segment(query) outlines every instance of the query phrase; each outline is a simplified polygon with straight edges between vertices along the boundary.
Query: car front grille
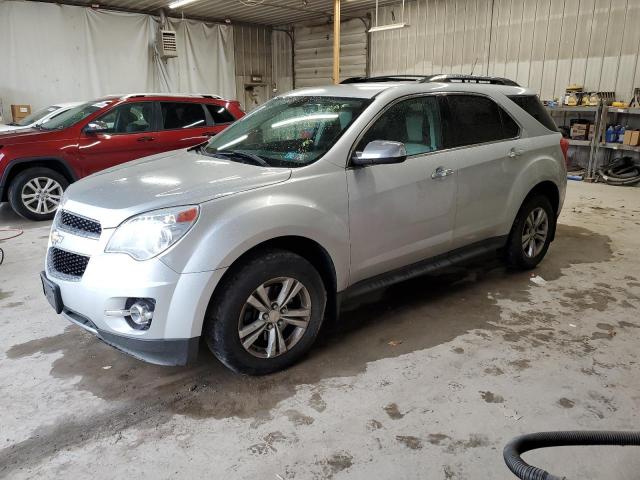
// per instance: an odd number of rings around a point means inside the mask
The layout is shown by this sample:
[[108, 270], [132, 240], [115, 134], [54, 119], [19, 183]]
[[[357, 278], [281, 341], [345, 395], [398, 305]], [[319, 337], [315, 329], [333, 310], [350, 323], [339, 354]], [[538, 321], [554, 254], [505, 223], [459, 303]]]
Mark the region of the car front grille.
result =
[[100, 237], [101, 231], [101, 226], [99, 222], [62, 210], [59, 219], [59, 227], [79, 235], [92, 237], [96, 238]]
[[48, 264], [50, 272], [53, 274], [64, 279], [75, 281], [79, 280], [83, 275], [87, 266], [90, 257], [77, 254], [53, 247], [49, 249], [48, 260]]

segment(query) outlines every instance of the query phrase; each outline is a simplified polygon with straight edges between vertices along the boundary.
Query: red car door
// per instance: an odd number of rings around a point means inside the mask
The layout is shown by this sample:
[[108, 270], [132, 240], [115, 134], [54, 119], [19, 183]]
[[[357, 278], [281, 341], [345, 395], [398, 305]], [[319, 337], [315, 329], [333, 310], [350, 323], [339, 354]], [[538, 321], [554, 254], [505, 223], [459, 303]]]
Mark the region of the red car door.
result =
[[154, 113], [154, 101], [139, 101], [120, 104], [96, 119], [92, 120], [83, 129], [78, 142], [78, 155], [83, 171], [83, 176], [123, 163], [162, 151], [158, 138], [158, 133]]
[[177, 101], [159, 101], [160, 131], [158, 137], [158, 141], [163, 151], [174, 150], [186, 148], [205, 142], [219, 131], [212, 125], [202, 104], [197, 102]]

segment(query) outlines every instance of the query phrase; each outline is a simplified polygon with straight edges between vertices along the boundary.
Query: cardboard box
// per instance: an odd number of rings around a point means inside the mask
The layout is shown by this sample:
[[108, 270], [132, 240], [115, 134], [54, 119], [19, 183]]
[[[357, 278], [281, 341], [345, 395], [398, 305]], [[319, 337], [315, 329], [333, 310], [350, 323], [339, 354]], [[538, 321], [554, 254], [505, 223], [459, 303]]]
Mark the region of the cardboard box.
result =
[[587, 135], [587, 140], [592, 140], [595, 134], [595, 126], [596, 125], [592, 124], [589, 126], [588, 137]]
[[631, 145], [630, 143], [633, 131], [631, 130], [625, 130], [625, 132], [623, 138], [623, 144], [626, 145]]
[[583, 123], [575, 123], [571, 126], [570, 133], [570, 138], [577, 140], [586, 140], [589, 128], [589, 124]]
[[631, 135], [629, 145], [632, 146], [636, 146], [640, 145], [640, 131], [636, 130], [635, 130], [631, 132]]
[[21, 120], [31, 114], [31, 106], [24, 104], [22, 105], [11, 105], [11, 111], [14, 123]]

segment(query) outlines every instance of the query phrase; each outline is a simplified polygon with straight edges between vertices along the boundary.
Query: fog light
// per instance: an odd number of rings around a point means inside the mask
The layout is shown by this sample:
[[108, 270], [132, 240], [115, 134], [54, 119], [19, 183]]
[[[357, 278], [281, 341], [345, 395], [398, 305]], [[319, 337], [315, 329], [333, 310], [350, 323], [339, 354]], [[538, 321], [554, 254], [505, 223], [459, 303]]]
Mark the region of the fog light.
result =
[[153, 310], [154, 306], [145, 301], [138, 301], [132, 305], [129, 310], [129, 316], [131, 317], [131, 321], [137, 325], [142, 326], [146, 326], [150, 324], [153, 316]]
[[155, 300], [150, 298], [128, 298], [125, 304], [125, 308], [120, 310], [106, 310], [104, 315], [112, 317], [124, 317], [131, 328], [138, 330], [145, 330], [149, 328], [151, 324], [155, 307]]

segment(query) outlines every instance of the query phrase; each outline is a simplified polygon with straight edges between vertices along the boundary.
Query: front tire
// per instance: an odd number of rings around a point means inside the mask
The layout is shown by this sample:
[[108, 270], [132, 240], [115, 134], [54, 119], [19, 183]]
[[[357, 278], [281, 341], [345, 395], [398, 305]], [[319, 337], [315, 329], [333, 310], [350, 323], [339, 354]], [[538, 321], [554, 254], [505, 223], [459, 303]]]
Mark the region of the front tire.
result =
[[26, 219], [38, 221], [49, 220], [53, 218], [62, 198], [64, 192], [69, 184], [65, 177], [56, 171], [42, 167], [33, 167], [19, 173], [11, 182], [8, 192], [8, 200], [13, 210], [18, 214]]
[[522, 269], [531, 269], [538, 265], [545, 256], [555, 232], [556, 224], [556, 218], [549, 199], [543, 195], [535, 195], [525, 200], [518, 213], [511, 230], [506, 250], [506, 260], [510, 266]]
[[282, 370], [296, 363], [313, 345], [322, 324], [327, 296], [322, 279], [316, 269], [305, 259], [291, 252], [273, 249], [251, 257], [232, 269], [219, 287], [208, 312], [203, 334], [208, 347], [220, 361], [235, 372], [251, 375], [263, 375]]

